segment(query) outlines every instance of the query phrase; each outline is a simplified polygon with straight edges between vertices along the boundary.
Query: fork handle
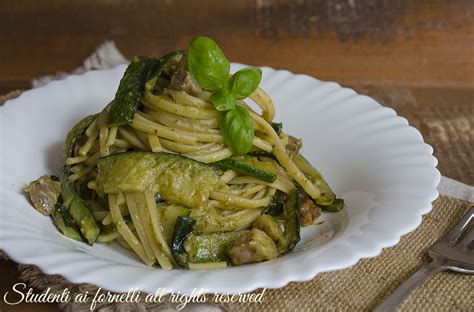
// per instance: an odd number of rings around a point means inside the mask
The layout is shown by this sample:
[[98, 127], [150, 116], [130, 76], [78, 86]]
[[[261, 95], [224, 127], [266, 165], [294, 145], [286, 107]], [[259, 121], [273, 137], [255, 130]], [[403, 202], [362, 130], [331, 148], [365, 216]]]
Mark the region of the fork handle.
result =
[[408, 279], [393, 293], [380, 305], [373, 311], [376, 312], [394, 311], [399, 304], [403, 302], [403, 301], [411, 292], [413, 290], [421, 284], [431, 275], [437, 273], [446, 269], [446, 267], [437, 261], [433, 261], [428, 264], [422, 267]]

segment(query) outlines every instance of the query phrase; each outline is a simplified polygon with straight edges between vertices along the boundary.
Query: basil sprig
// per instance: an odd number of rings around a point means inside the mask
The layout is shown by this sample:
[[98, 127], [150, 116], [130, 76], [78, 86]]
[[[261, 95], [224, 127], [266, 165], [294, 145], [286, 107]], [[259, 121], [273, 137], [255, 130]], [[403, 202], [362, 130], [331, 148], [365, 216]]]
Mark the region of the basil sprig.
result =
[[236, 105], [236, 100], [243, 100], [253, 93], [260, 83], [262, 74], [261, 70], [257, 68], [245, 68], [238, 71], [230, 76], [230, 64], [217, 44], [211, 38], [199, 36], [194, 38], [191, 42], [188, 52], [188, 68], [191, 74], [203, 89], [213, 92], [210, 100], [216, 109], [221, 112], [220, 121], [220, 131], [224, 138], [225, 142], [232, 150], [234, 154], [243, 155], [249, 152], [252, 146], [254, 134], [253, 122], [247, 110], [243, 107]]

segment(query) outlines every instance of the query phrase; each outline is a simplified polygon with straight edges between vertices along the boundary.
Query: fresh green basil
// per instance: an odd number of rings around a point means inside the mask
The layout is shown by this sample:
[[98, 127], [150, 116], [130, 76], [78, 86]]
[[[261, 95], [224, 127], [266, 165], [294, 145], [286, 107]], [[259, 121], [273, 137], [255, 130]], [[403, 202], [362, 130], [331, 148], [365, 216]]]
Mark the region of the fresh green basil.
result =
[[229, 110], [234, 109], [236, 100], [235, 96], [232, 94], [230, 94], [226, 87], [214, 93], [211, 97], [211, 101], [216, 109], [219, 111], [225, 111]]
[[261, 82], [262, 72], [259, 68], [245, 68], [240, 70], [233, 74], [229, 81], [228, 85], [229, 85], [230, 94], [233, 94], [237, 100], [241, 100], [246, 98], [252, 94], [256, 89]]
[[249, 152], [252, 146], [254, 135], [253, 123], [246, 108], [236, 105], [236, 100], [242, 100], [246, 98], [255, 91], [261, 81], [262, 71], [256, 68], [247, 68], [237, 71], [234, 75], [230, 76], [230, 64], [217, 44], [210, 38], [200, 36], [194, 38], [191, 42], [188, 52], [188, 68], [191, 74], [201, 87], [213, 93], [210, 100], [216, 109], [221, 112], [220, 119], [220, 131], [224, 138], [225, 143], [229, 146], [234, 154], [243, 155]]
[[253, 122], [246, 108], [236, 105], [234, 109], [228, 110], [221, 113], [220, 120], [220, 129], [225, 141], [235, 155], [246, 155], [251, 149], [254, 136], [254, 131]]
[[230, 68], [230, 64], [217, 44], [211, 39], [207, 37], [198, 36], [193, 39], [188, 50], [188, 67], [191, 74], [200, 85], [204, 89], [212, 91], [220, 89], [224, 87], [228, 79]]

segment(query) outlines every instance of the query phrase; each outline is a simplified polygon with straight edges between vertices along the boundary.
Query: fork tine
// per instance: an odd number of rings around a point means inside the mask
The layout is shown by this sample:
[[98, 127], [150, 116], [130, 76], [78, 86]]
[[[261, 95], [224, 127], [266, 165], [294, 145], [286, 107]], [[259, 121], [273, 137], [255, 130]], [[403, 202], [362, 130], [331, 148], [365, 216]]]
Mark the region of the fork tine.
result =
[[444, 236], [441, 240], [451, 245], [455, 243], [455, 241], [470, 222], [474, 217], [474, 205], [453, 228]]
[[462, 249], [467, 248], [470, 243], [474, 241], [474, 229], [468, 233], [458, 244], [458, 246]]

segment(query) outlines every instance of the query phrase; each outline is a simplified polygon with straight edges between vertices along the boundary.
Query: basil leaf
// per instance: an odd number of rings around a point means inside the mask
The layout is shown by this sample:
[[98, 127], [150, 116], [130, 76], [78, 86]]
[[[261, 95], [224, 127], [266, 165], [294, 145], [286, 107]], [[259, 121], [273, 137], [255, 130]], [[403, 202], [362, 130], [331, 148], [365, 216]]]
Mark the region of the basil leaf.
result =
[[188, 50], [188, 68], [191, 74], [201, 87], [207, 90], [216, 90], [224, 87], [229, 75], [230, 68], [230, 64], [217, 44], [211, 39], [207, 37], [198, 36], [193, 39]]
[[223, 112], [221, 112], [220, 121], [220, 130], [225, 142], [230, 148], [235, 155], [244, 155], [250, 151], [254, 137], [254, 131], [253, 122], [246, 108], [236, 105], [234, 109]]
[[212, 95], [211, 97], [211, 101], [216, 109], [221, 112], [224, 111], [234, 109], [236, 100], [234, 95], [230, 93], [227, 89], [222, 89]]
[[260, 83], [261, 82], [262, 72], [259, 68], [245, 68], [240, 70], [233, 74], [228, 83], [230, 92], [235, 95], [236, 99], [241, 100], [246, 98], [253, 93]]

